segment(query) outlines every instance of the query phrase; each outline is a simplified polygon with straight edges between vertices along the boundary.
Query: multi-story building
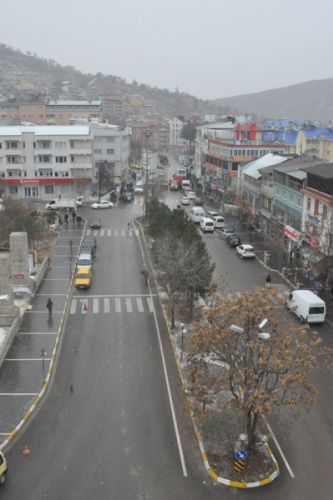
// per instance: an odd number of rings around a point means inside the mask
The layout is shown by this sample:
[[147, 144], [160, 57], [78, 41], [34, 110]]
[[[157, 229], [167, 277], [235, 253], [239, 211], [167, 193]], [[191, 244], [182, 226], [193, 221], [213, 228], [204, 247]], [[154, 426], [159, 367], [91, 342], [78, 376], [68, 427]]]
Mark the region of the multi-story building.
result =
[[43, 100], [27, 101], [14, 101], [6, 101], [0, 102], [0, 122], [5, 123], [14, 122], [18, 124], [28, 122], [39, 125], [68, 125], [76, 122], [75, 121], [84, 119], [88, 121], [102, 121], [103, 112], [101, 100], [71, 100], [47, 101]]
[[46, 124], [51, 125], [65, 125], [72, 124], [78, 121], [83, 120], [94, 122], [102, 121], [103, 113], [102, 104], [102, 100], [58, 100], [54, 101], [49, 101], [46, 105]]
[[237, 195], [238, 171], [239, 166], [244, 162], [248, 162], [268, 154], [279, 154], [281, 155], [285, 153], [285, 145], [278, 143], [267, 143], [262, 140], [262, 130], [257, 128], [255, 124], [235, 124], [231, 121], [229, 122], [214, 124], [209, 124], [198, 128], [198, 134], [196, 144], [195, 164], [198, 170], [198, 162], [201, 162], [202, 177], [206, 193], [213, 199], [217, 201], [223, 201], [228, 203], [234, 201]]
[[109, 121], [109, 122], [114, 123], [113, 121], [114, 119], [118, 119], [123, 113], [123, 102], [119, 97], [113, 96], [106, 96], [108, 97], [104, 97], [102, 101], [103, 117]]
[[18, 198], [32, 198], [38, 200], [48, 200], [56, 197], [71, 198], [81, 194], [88, 197], [90, 184], [95, 180], [97, 167], [102, 162], [111, 169], [115, 182], [119, 184], [122, 179], [126, 178], [127, 172], [129, 153], [130, 130], [108, 125], [86, 125], [76, 126], [16, 126], [0, 127], [0, 189], [4, 192]]
[[307, 246], [310, 261], [313, 253], [317, 255], [319, 252], [325, 256], [329, 256], [333, 255], [333, 163], [323, 163], [306, 169], [307, 178], [303, 191], [304, 196], [303, 209], [302, 230], [304, 234], [303, 241]]
[[184, 116], [177, 116], [169, 120], [169, 128], [170, 132], [169, 145], [174, 148], [180, 148], [185, 147], [188, 145], [188, 141], [185, 140], [181, 138], [181, 132], [183, 127], [186, 123]]

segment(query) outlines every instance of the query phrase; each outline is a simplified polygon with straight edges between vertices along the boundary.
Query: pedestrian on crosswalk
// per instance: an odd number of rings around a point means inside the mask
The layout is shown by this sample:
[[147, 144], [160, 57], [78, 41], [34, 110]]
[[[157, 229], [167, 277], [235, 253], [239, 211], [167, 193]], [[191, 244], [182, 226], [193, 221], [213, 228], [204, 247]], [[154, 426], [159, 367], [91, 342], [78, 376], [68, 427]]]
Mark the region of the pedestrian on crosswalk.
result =
[[46, 307], [48, 310], [49, 315], [49, 319], [52, 319], [52, 315], [53, 305], [54, 305], [52, 300], [50, 299], [52, 298], [48, 298], [46, 305]]

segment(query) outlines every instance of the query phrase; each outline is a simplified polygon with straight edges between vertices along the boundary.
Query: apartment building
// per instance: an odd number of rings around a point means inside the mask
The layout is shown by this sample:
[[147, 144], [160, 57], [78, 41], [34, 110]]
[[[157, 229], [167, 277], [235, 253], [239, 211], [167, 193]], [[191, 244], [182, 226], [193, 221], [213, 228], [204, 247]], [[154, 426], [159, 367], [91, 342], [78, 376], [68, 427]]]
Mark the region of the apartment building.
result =
[[0, 188], [3, 193], [22, 199], [48, 200], [56, 197], [61, 198], [72, 198], [80, 194], [88, 197], [91, 183], [95, 182], [97, 170], [101, 162], [109, 168], [116, 183], [120, 183], [127, 175], [128, 162], [130, 149], [130, 128], [123, 129], [115, 126], [99, 124], [95, 125], [51, 126], [16, 126], [0, 127]]
[[169, 145], [174, 148], [178, 148], [187, 147], [188, 143], [189, 142], [181, 138], [181, 132], [183, 127], [186, 123], [184, 116], [177, 116], [169, 120], [169, 128], [170, 132], [169, 141]]

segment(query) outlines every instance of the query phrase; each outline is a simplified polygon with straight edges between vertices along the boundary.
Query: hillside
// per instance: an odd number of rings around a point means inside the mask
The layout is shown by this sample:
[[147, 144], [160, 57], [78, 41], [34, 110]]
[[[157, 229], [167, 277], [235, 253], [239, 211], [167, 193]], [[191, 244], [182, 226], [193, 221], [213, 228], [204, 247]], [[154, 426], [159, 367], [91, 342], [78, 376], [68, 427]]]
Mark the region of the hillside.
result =
[[[41, 58], [29, 52], [24, 53], [0, 43], [0, 97], [6, 98], [10, 96], [18, 98], [28, 92], [34, 95], [47, 95], [52, 99], [94, 99], [106, 96], [115, 96], [125, 99], [132, 95], [138, 94], [143, 97], [146, 103], [152, 105], [157, 112], [166, 117], [170, 117], [181, 114], [187, 116], [197, 113], [212, 112], [210, 101], [204, 101], [185, 93], [171, 91], [135, 82], [129, 83], [124, 79], [111, 75], [103, 75], [102, 73], [92, 74], [83, 73], [71, 66], [62, 66], [53, 60]], [[69, 82], [70, 93], [64, 94], [62, 82]]]
[[327, 122], [333, 119], [333, 78], [327, 79], [315, 80], [286, 87], [269, 90], [257, 93], [218, 99], [211, 102], [224, 107], [228, 113], [248, 113], [263, 118], [289, 118]]

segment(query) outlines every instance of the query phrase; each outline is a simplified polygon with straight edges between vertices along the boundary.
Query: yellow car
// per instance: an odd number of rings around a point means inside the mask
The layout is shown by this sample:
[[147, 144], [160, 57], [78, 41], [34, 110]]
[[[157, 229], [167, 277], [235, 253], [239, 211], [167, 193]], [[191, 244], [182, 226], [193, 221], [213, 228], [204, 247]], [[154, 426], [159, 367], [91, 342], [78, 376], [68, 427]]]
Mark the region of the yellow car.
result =
[[8, 467], [6, 459], [2, 451], [0, 449], [0, 485], [4, 484], [6, 480], [6, 478]]
[[181, 206], [182, 205], [190, 205], [190, 199], [188, 197], [184, 196], [180, 199]]
[[74, 283], [76, 288], [81, 289], [86, 289], [90, 287], [92, 282], [92, 272], [91, 267], [85, 266], [81, 266], [77, 268]]

